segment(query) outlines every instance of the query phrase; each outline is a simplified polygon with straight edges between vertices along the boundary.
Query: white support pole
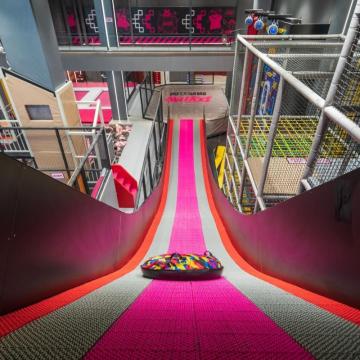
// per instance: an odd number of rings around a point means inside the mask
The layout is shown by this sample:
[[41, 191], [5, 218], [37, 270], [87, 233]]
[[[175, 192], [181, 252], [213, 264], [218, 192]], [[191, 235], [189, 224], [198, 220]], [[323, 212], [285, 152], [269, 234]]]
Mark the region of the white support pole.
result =
[[341, 35], [335, 34], [326, 34], [322, 35], [242, 35], [243, 39], [256, 40], [291, 40], [295, 39], [296, 40], [305, 40], [309, 39], [311, 40], [332, 39], [342, 39]]
[[344, 36], [346, 35], [346, 31], [348, 24], [350, 20], [351, 15], [353, 7], [354, 7], [354, 2], [355, 4], [356, 0], [352, 0], [350, 5], [349, 8], [344, 24], [341, 35]]
[[[243, 161], [248, 159], [252, 135], [254, 124], [258, 102], [260, 90], [260, 85], [262, 77], [263, 69], [263, 63], [260, 58], [258, 61], [256, 75], [254, 88], [251, 106], [251, 110], [249, 122], [249, 127], [247, 135], [247, 140], [245, 148], [244, 157]], [[240, 201], [241, 201], [244, 189], [245, 170], [245, 163], [243, 163], [241, 175], [241, 184], [240, 188], [239, 197]]]
[[230, 106], [230, 115], [233, 115], [233, 110], [235, 106], [235, 99], [236, 95], [235, 92], [235, 88], [239, 85], [238, 82], [237, 70], [239, 61], [239, 42], [236, 41], [235, 49], [234, 54], [234, 59], [232, 77], [231, 92], [230, 103], [229, 108]]
[[244, 94], [246, 79], [247, 69], [248, 63], [249, 51], [246, 47], [245, 53], [243, 72], [242, 71], [241, 87], [239, 101], [238, 111], [237, 116], [237, 120], [235, 136], [238, 132], [238, 131], [240, 124], [242, 112], [242, 110], [244, 102]]
[[[245, 168], [255, 195], [258, 202], [262, 211], [263, 210], [267, 209], [261, 197], [258, 196], [258, 192], [256, 183], [251, 171], [250, 165], [249, 165], [247, 160], [244, 160]], [[241, 145], [239, 138], [236, 136], [235, 138], [241, 154], [241, 157], [244, 159], [245, 155], [244, 156], [244, 151]], [[230, 126], [231, 124], [233, 130], [235, 130], [235, 126], [232, 121], [230, 116]]]
[[255, 42], [257, 48], [267, 47], [265, 48], [272, 47], [298, 47], [317, 48], [322, 49], [324, 48], [341, 47], [343, 46], [343, 42], [318, 42], [311, 40], [306, 41], [296, 40], [292, 40], [286, 41], [283, 40], [279, 41], [257, 41]]
[[[0, 97], [0, 109], [2, 112], [4, 116], [5, 121], [6, 120], [10, 120], [9, 115], [8, 117], [8, 112], [4, 102], [3, 101], [1, 94]], [[2, 119], [0, 119], [0, 120], [4, 120]]]
[[[263, 162], [262, 171], [259, 183], [258, 190], [258, 196], [263, 199], [263, 193], [264, 189], [271, 158], [273, 146], [277, 130], [278, 122], [280, 115], [284, 83], [284, 79], [281, 75], [280, 78], [274, 109], [274, 110], [270, 127], [267, 144], [266, 151]], [[258, 205], [258, 200], [255, 205], [255, 212], [257, 211]]]
[[[290, 58], [299, 59], [338, 59], [339, 55], [340, 54], [332, 53], [333, 54], [325, 53], [317, 53], [301, 54], [289, 53], [289, 51], [287, 53], [279, 54], [268, 54], [267, 56], [271, 59], [292, 59]], [[286, 49], [288, 50], [291, 48]]]
[[336, 108], [334, 106], [331, 106], [324, 108], [324, 112], [327, 117], [335, 123], [344, 129], [351, 137], [351, 138], [360, 143], [360, 128], [355, 122], [351, 120], [345, 115]]

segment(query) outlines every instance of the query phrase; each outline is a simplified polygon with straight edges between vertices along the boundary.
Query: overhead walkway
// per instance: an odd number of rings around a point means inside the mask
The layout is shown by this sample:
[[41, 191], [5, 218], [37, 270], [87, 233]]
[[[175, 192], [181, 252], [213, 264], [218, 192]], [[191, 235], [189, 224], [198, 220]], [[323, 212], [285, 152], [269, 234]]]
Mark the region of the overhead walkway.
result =
[[[215, 206], [209, 178], [203, 122], [191, 119], [169, 122], [168, 150], [164, 172], [162, 196], [155, 216], [143, 241], [130, 261], [115, 272], [24, 308], [0, 317], [0, 359], [244, 359], [355, 359], [360, 357], [360, 311], [351, 307], [268, 276], [256, 270], [241, 257], [232, 244]], [[207, 248], [221, 260], [224, 266], [223, 277], [217, 280], [195, 281], [174, 281], [150, 280], [142, 277], [139, 265], [147, 257], [166, 252], [204, 252]]]

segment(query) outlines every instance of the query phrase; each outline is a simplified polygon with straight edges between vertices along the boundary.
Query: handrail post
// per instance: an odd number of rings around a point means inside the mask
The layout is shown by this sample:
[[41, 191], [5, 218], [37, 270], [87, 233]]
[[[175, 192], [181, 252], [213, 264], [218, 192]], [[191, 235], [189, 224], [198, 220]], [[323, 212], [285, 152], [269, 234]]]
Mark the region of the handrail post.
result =
[[[259, 183], [258, 190], [258, 195], [257, 197], [262, 199], [266, 180], [270, 163], [272, 152], [274, 142], [277, 130], [278, 123], [280, 116], [280, 114], [282, 99], [284, 83], [284, 79], [281, 75], [280, 78], [278, 90], [273, 113], [272, 118], [271, 124], [268, 136], [268, 140], [267, 144], [266, 151], [263, 162], [262, 171]], [[259, 199], [257, 199], [255, 205], [254, 213], [255, 211], [256, 213], [259, 205]]]
[[240, 181], [241, 181], [239, 196], [240, 203], [243, 195], [244, 188], [245, 170], [246, 172], [245, 162], [248, 158], [251, 142], [253, 129], [256, 115], [259, 95], [260, 91], [260, 85], [262, 77], [263, 69], [263, 63], [261, 59], [258, 60], [256, 75], [254, 88], [251, 106], [251, 111], [249, 123], [249, 127], [247, 135], [247, 140], [245, 149]]
[[71, 177], [71, 173], [69, 167], [64, 150], [62, 142], [60, 137], [59, 130], [60, 129], [55, 128], [56, 137], [57, 139], [61, 154], [65, 167], [67, 174], [69, 178]]

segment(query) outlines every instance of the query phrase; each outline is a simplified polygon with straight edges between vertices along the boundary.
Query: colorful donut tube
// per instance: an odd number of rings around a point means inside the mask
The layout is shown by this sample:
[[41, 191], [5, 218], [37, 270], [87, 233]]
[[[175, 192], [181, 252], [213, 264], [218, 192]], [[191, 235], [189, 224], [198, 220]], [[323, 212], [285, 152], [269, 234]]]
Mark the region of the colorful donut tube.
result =
[[144, 277], [155, 279], [191, 280], [198, 279], [212, 279], [221, 277], [223, 269], [222, 263], [207, 250], [203, 255], [195, 254], [183, 254], [177, 253], [157, 255], [148, 259], [140, 266]]

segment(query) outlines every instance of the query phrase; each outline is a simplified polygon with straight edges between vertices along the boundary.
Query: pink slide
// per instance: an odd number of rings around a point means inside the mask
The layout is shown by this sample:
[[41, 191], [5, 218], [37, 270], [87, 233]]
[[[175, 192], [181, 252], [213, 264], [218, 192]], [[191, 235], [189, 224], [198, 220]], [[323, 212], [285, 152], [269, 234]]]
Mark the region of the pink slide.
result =
[[[309, 359], [313, 357], [307, 352], [245, 296], [223, 277], [217, 280], [197, 281], [175, 281], [153, 280], [150, 284], [128, 309], [109, 329], [88, 353], [85, 358], [92, 359], [219, 359], [226, 354], [226, 359], [262, 359], [266, 358]], [[204, 252], [206, 249], [203, 235], [196, 191], [194, 164], [194, 120], [182, 119], [180, 123], [180, 131], [178, 169], [178, 187], [175, 217], [170, 240], [169, 252]]]

